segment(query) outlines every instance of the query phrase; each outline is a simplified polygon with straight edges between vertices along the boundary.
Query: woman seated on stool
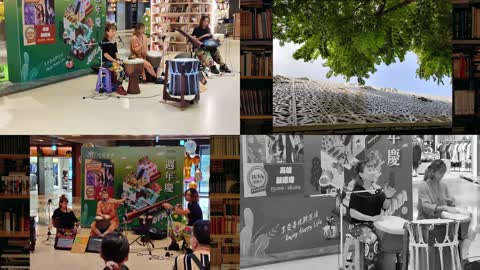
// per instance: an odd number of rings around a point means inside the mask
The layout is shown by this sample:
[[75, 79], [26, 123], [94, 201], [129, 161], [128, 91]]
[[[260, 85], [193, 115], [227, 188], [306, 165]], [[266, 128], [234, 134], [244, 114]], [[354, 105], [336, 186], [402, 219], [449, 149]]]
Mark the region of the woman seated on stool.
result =
[[[68, 200], [65, 195], [62, 195], [59, 200], [59, 206], [54, 212], [52, 216], [52, 221], [53, 225], [57, 230], [56, 234], [57, 236], [64, 235], [76, 235], [76, 230], [79, 224], [79, 221], [72, 210], [68, 208]], [[51, 230], [52, 224], [49, 224], [49, 230]]]
[[155, 83], [159, 84], [164, 82], [161, 78], [157, 78], [157, 75], [151, 63], [146, 60], [148, 48], [148, 39], [144, 33], [145, 27], [143, 23], [138, 23], [135, 27], [135, 29], [130, 41], [130, 45], [131, 57], [140, 58], [144, 60], [143, 80], [146, 80], [146, 75], [145, 70], [156, 79]]
[[[441, 160], [435, 160], [426, 168], [424, 176], [424, 182], [420, 185], [418, 193], [419, 198], [418, 205], [418, 220], [423, 219], [433, 219], [440, 218], [443, 211], [455, 214], [460, 212], [455, 207], [455, 200], [451, 195], [446, 184], [441, 182], [447, 170], [446, 164]], [[475, 238], [475, 232], [469, 228], [468, 231], [462, 232], [459, 231], [459, 243], [461, 258], [464, 262], [467, 260], [469, 249], [472, 242]]]
[[115, 25], [107, 23], [105, 27], [104, 39], [103, 39], [101, 47], [103, 55], [102, 54], [103, 62], [103, 67], [104, 67], [111, 71], [114, 78], [114, 84], [116, 88], [116, 92], [121, 95], [126, 95], [126, 92], [122, 85], [122, 84], [125, 79], [125, 74], [124, 70], [122, 66], [123, 62], [119, 59], [117, 45], [115, 39], [117, 29]]
[[[211, 72], [215, 74], [219, 74], [221, 72], [230, 73], [231, 71], [226, 65], [222, 58], [218, 48], [207, 50], [209, 49], [195, 48], [195, 53], [202, 65], [209, 67]], [[210, 30], [208, 26], [210, 22], [210, 18], [207, 16], [202, 16], [200, 20], [199, 24], [193, 31], [192, 36], [196, 37], [200, 41], [202, 42], [208, 39], [213, 37]], [[215, 63], [218, 63], [220, 66], [220, 72], [216, 67]]]

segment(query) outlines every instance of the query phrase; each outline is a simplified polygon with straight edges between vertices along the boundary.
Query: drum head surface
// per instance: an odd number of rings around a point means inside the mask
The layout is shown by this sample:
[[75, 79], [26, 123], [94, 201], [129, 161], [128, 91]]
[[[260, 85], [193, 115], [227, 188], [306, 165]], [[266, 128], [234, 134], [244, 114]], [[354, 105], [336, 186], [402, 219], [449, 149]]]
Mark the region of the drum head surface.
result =
[[162, 57], [163, 55], [164, 54], [160, 51], [147, 51], [147, 56], [154, 57]]
[[95, 220], [102, 220], [105, 219], [101, 216], [97, 216], [96, 215]]
[[126, 64], [143, 64], [144, 62], [144, 60], [140, 58], [136, 58], [134, 59], [127, 59], [123, 60], [123, 63]]
[[441, 217], [447, 219], [455, 220], [460, 221], [468, 221], [470, 220], [470, 216], [469, 214], [459, 213], [451, 213], [444, 211], [441, 213]]
[[200, 61], [198, 59], [190, 58], [175, 58], [177, 59], [172, 59], [168, 61], [175, 62], [196, 62]]
[[408, 221], [400, 217], [394, 216], [383, 216], [378, 220], [374, 222], [375, 229], [392, 234], [404, 234], [404, 230], [403, 226]]
[[454, 221], [450, 219], [424, 219], [420, 220], [412, 221], [413, 224], [425, 224], [429, 225], [442, 224], [446, 224]]

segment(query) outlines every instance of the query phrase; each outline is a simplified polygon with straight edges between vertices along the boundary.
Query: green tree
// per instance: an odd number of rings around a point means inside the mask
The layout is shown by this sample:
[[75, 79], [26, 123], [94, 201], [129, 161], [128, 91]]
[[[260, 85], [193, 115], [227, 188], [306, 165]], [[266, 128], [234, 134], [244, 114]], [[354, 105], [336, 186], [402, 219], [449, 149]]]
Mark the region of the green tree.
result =
[[422, 79], [432, 79], [439, 84], [443, 83], [443, 79], [451, 75], [451, 15], [452, 7], [448, 0], [274, 0], [273, 5], [274, 24], [273, 29], [274, 37], [279, 40], [281, 45], [290, 42], [303, 45], [292, 55], [296, 60], [312, 61], [320, 57], [326, 60], [324, 65], [330, 69], [327, 76], [342, 75], [348, 80], [352, 77], [358, 77], [359, 84], [364, 84], [366, 79], [376, 71], [375, 65], [383, 63], [388, 65], [398, 60], [403, 61], [407, 52], [412, 51], [418, 56], [417, 76]]

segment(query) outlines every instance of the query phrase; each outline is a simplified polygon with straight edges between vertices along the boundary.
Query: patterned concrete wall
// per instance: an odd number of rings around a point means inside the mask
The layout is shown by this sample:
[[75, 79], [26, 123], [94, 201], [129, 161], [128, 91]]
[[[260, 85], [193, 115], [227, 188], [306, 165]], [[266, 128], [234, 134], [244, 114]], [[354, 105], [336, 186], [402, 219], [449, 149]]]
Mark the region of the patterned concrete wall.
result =
[[326, 81], [314, 81], [303, 78], [289, 78], [275, 75], [273, 87], [274, 99], [274, 126], [315, 126], [350, 125], [361, 124], [366, 125], [370, 124], [415, 123], [422, 123], [436, 125], [447, 125], [451, 123], [452, 104], [450, 99], [444, 98], [424, 96], [403, 92], [393, 89], [376, 89], [372, 87]]

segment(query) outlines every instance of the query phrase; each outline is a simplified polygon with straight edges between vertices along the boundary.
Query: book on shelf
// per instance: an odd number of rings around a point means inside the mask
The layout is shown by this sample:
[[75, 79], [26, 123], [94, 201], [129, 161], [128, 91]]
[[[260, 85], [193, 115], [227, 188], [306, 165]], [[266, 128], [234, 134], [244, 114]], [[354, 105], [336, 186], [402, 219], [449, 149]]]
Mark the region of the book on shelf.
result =
[[[8, 232], [6, 233], [14, 232], [12, 233], [19, 232], [29, 232], [29, 219], [28, 212], [23, 208], [24, 204], [21, 204], [20, 207], [14, 208], [4, 209], [0, 208], [0, 232]], [[10, 239], [12, 242], [16, 240]]]
[[240, 153], [239, 149], [240, 149], [238, 136], [214, 136], [213, 138], [212, 136], [211, 147], [211, 155], [214, 156], [237, 155], [241, 154]]
[[268, 89], [242, 89], [240, 93], [241, 101], [241, 115], [272, 115], [273, 108], [273, 104], [272, 91]]
[[473, 90], [454, 90], [454, 114], [457, 115], [471, 115], [475, 114], [475, 91]]
[[[19, 175], [12, 175], [8, 176], [3, 176], [1, 177], [0, 188], [0, 197], [2, 194], [23, 195], [29, 195], [30, 185], [30, 180], [29, 176]], [[24, 174], [26, 173], [21, 173]]]
[[211, 208], [210, 213], [211, 211], [211, 216], [240, 216], [240, 203], [239, 199], [229, 199], [211, 198]]
[[263, 11], [256, 11], [258, 10], [250, 11], [241, 11], [240, 14], [241, 19], [240, 32], [241, 39], [247, 40], [260, 39], [272, 39], [272, 17], [270, 8]]
[[255, 48], [242, 48], [240, 60], [241, 68], [241, 76], [272, 76], [273, 72], [273, 59], [272, 52], [271, 48]]
[[452, 12], [453, 18], [453, 39], [475, 39], [480, 38], [480, 7], [474, 6], [470, 7], [468, 6], [466, 7], [460, 7], [454, 8]]
[[0, 139], [0, 154], [24, 154], [28, 155], [30, 152], [30, 145], [29, 136], [1, 136]]
[[467, 55], [460, 53], [454, 53], [453, 56], [453, 78], [456, 79], [468, 79], [470, 76], [470, 63], [471, 63], [470, 59], [471, 59], [469, 55]]

